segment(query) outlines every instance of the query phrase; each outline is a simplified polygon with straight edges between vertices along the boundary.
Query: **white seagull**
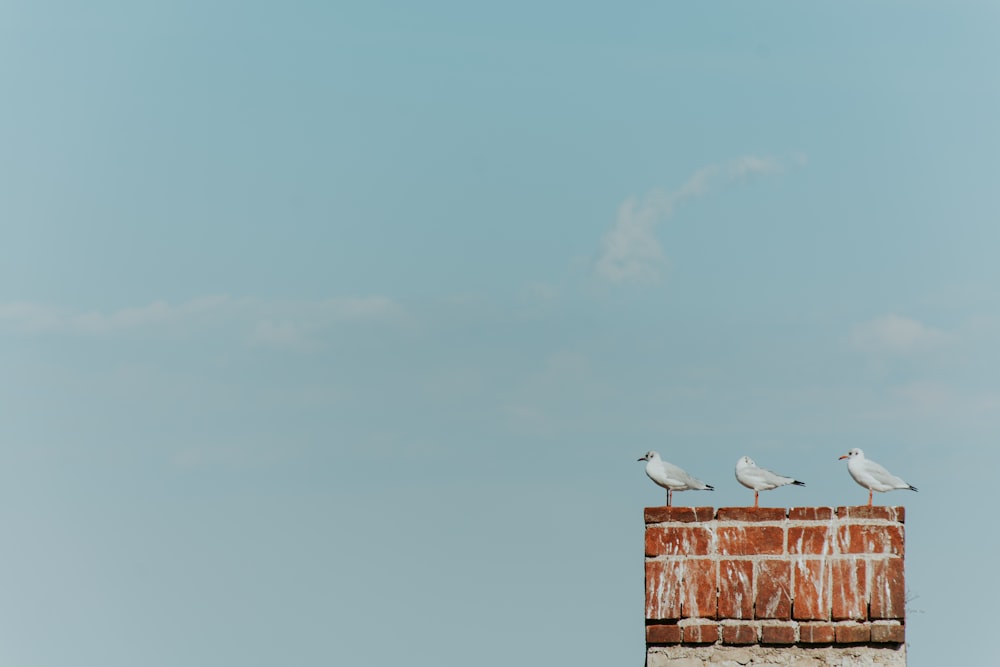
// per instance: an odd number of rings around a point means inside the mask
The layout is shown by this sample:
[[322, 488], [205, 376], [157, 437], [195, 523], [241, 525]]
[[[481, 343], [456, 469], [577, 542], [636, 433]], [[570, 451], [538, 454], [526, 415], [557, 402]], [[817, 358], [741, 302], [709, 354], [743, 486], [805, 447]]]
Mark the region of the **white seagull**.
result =
[[873, 506], [873, 491], [885, 492], [896, 489], [908, 489], [917, 492], [917, 488], [911, 485], [899, 477], [892, 474], [879, 464], [866, 458], [861, 448], [854, 448], [838, 459], [848, 459], [847, 467], [852, 478], [860, 485], [870, 490], [868, 506]]
[[655, 451], [649, 451], [637, 460], [642, 461], [647, 461], [645, 468], [646, 474], [653, 482], [667, 490], [667, 507], [671, 506], [672, 498], [672, 492], [688, 490], [714, 490], [714, 487], [692, 476], [682, 469], [661, 459], [659, 453]]
[[760, 491], [773, 489], [782, 486], [791, 484], [804, 487], [804, 483], [793, 478], [778, 474], [768, 469], [759, 467], [749, 456], [743, 456], [737, 461], [735, 475], [739, 483], [755, 492], [754, 508], [758, 508], [759, 496]]

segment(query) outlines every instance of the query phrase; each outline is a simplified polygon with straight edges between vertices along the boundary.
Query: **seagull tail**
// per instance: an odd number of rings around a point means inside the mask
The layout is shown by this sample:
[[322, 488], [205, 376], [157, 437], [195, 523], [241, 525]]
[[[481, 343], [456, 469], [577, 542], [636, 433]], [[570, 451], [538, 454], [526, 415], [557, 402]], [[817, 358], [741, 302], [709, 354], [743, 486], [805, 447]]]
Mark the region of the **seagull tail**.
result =
[[805, 483], [802, 482], [797, 480], [793, 480], [791, 483], [791, 484], [799, 486], [805, 486]]
[[916, 492], [919, 490], [915, 487], [909, 484], [908, 489]]
[[714, 491], [716, 489], [711, 485], [706, 484], [704, 490]]

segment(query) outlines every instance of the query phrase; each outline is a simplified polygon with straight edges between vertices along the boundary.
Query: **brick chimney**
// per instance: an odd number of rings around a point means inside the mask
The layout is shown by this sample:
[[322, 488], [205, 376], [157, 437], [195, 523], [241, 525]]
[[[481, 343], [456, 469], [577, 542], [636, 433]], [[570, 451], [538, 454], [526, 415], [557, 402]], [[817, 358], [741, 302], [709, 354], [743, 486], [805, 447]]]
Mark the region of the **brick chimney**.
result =
[[852, 507], [745, 508], [659, 507], [645, 508], [646, 667], [700, 667], [714, 664], [788, 666], [801, 664], [844, 667], [856, 665], [905, 666], [904, 507]]

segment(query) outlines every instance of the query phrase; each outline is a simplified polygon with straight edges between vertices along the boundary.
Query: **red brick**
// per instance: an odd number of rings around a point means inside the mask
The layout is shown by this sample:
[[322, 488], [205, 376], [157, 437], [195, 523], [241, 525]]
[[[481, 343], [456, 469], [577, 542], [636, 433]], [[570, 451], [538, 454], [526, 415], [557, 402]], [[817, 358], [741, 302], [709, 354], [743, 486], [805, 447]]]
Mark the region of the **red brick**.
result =
[[848, 507], [842, 506], [837, 508], [837, 516], [842, 519], [846, 518], [865, 519], [881, 519], [900, 523], [904, 523], [905, 519], [905, 508], [901, 506], [896, 507], [888, 506], [852, 506]]
[[832, 559], [830, 572], [831, 586], [832, 618], [836, 620], [867, 620], [867, 599], [866, 590], [867, 580], [866, 561], [861, 558]]
[[645, 615], [647, 619], [679, 619], [681, 611], [681, 600], [683, 565], [682, 561], [646, 561], [645, 566], [645, 582], [646, 596]]
[[714, 518], [715, 508], [710, 506], [698, 507], [694, 508], [696, 516], [696, 521], [701, 522], [711, 521]]
[[702, 522], [711, 520], [714, 515], [714, 508], [710, 507], [648, 507], [644, 509], [644, 515], [645, 523], [678, 522]]
[[869, 618], [874, 619], [903, 619], [905, 615], [905, 587], [903, 563], [902, 558], [890, 558], [883, 560], [875, 560], [871, 562], [872, 573]]
[[836, 535], [835, 526], [831, 523], [808, 526], [788, 526], [788, 553], [793, 554], [822, 555], [831, 554]]
[[776, 526], [719, 526], [717, 532], [719, 553], [723, 555], [753, 555], [764, 554], [779, 555], [784, 553], [784, 528]]
[[834, 511], [832, 507], [794, 507], [789, 509], [788, 518], [791, 520], [816, 521], [822, 521], [832, 519], [834, 515]]
[[905, 642], [905, 627], [900, 624], [880, 624], [876, 623], [871, 625], [871, 641], [874, 643], [884, 643], [899, 644]]
[[739, 623], [735, 624], [726, 624], [722, 626], [722, 640], [723, 644], [731, 644], [738, 645], [755, 644], [758, 640], [758, 630], [754, 625], [746, 623]]
[[785, 620], [790, 619], [791, 605], [791, 563], [783, 560], [763, 560], [757, 562], [755, 575], [756, 595], [754, 610], [756, 618], [780, 619]]
[[717, 613], [717, 563], [709, 559], [685, 559], [682, 566], [684, 571], [681, 607], [681, 615], [686, 618], [715, 618]]
[[799, 625], [800, 644], [832, 644], [835, 639], [835, 630], [833, 625], [829, 623], [803, 623]]
[[652, 624], [646, 626], [646, 644], [676, 644], [681, 642], [681, 631], [680, 627], [674, 624]]
[[786, 510], [783, 508], [764, 508], [742, 507], [726, 507], [724, 508], [719, 508], [716, 514], [716, 518], [720, 520], [748, 522], [771, 521], [784, 521], [786, 517]]
[[889, 554], [902, 556], [904, 551], [904, 536], [902, 526], [893, 525], [846, 524], [839, 527], [837, 537], [840, 553]]
[[851, 644], [868, 643], [870, 640], [870, 629], [868, 624], [848, 624], [844, 625], [837, 625], [835, 628], [835, 642], [842, 644]]
[[794, 564], [793, 618], [797, 620], [828, 620], [830, 616], [830, 602], [828, 593], [829, 575], [829, 568], [824, 560], [817, 560], [797, 559]]
[[672, 527], [649, 526], [645, 532], [645, 556], [676, 555], [706, 555], [711, 553], [712, 535], [710, 529], [698, 527]]
[[724, 560], [720, 562], [718, 616], [723, 619], [751, 619], [753, 615], [753, 562], [748, 560]]
[[761, 629], [761, 644], [782, 645], [794, 644], [796, 641], [796, 628], [793, 623], [778, 625], [763, 625]]
[[720, 637], [719, 626], [715, 623], [696, 623], [688, 625], [682, 626], [682, 641], [686, 644], [701, 644], [714, 643], [718, 641]]

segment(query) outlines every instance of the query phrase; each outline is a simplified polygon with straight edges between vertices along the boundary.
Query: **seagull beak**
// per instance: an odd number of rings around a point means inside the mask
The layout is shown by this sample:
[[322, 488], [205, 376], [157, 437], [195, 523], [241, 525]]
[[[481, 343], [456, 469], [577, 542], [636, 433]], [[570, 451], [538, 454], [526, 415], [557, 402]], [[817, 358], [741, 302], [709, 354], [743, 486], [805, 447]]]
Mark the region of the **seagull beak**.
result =
[[849, 456], [845, 454], [845, 455], [840, 456], [838, 460], [842, 460], [848, 458], [849, 458]]
[[641, 457], [636, 461], [642, 461], [647, 459], [645, 457]]

